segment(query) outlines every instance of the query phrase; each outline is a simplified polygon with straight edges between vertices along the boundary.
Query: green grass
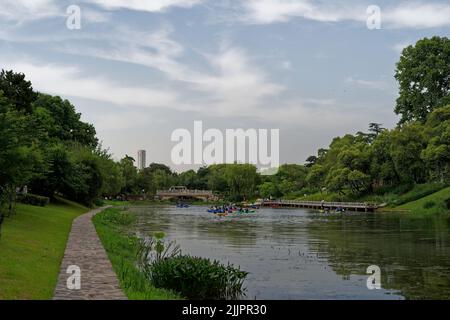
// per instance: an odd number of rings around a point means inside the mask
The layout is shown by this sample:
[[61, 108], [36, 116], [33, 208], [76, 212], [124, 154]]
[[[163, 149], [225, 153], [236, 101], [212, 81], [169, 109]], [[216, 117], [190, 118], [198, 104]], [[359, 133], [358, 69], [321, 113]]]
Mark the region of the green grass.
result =
[[[344, 194], [344, 195], [332, 192], [324, 193], [317, 192], [317, 193], [307, 195], [306, 197], [302, 196], [296, 198], [296, 200], [311, 201], [321, 201], [322, 199], [326, 201], [365, 202], [385, 203], [392, 207], [397, 207], [403, 204], [414, 201], [427, 196], [445, 188], [446, 184], [434, 183], [428, 183], [426, 184], [417, 184], [413, 186], [405, 186], [403, 185], [384, 190], [385, 191], [379, 190], [374, 194], [368, 194], [361, 196], [352, 195], [349, 193]], [[286, 196], [285, 199], [295, 199], [295, 197]]]
[[403, 210], [407, 210], [414, 214], [426, 215], [433, 214], [450, 214], [450, 209], [446, 208], [445, 200], [450, 199], [450, 187], [446, 188], [432, 194], [411, 202], [402, 205], [395, 208]]
[[59, 199], [57, 203], [50, 204], [45, 207], [37, 207], [28, 205], [18, 204], [16, 208], [16, 213], [10, 217], [5, 219], [2, 229], [0, 241], [0, 299], [48, 299], [52, 298], [65, 248], [73, 219], [88, 210], [87, 208], [72, 202]]
[[138, 249], [138, 239], [133, 235], [128, 234], [129, 227], [134, 223], [134, 217], [130, 214], [117, 208], [110, 208], [96, 215], [93, 220], [96, 229], [120, 282], [121, 287], [129, 299], [134, 300], [168, 300], [181, 299], [178, 295], [167, 290], [155, 288], [140, 270], [136, 266], [136, 260]]

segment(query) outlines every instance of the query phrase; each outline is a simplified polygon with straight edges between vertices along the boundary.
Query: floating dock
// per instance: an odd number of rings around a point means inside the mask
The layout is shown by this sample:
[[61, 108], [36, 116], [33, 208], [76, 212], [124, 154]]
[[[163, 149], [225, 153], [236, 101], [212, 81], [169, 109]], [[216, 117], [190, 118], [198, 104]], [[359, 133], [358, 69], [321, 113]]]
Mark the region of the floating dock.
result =
[[258, 205], [262, 207], [283, 208], [307, 208], [321, 210], [331, 210], [342, 209], [346, 211], [367, 212], [372, 212], [376, 211], [380, 207], [376, 204], [372, 203], [346, 202], [333, 202], [311, 201], [280, 200], [265, 200], [258, 203]]

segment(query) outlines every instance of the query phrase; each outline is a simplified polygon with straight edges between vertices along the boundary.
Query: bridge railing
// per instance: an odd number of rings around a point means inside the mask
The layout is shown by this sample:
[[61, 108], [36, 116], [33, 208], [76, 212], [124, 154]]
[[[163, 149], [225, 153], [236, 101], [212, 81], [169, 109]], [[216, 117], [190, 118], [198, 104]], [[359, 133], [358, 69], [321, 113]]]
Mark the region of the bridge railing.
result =
[[377, 207], [378, 205], [374, 203], [348, 202], [331, 202], [311, 201], [307, 201], [285, 200], [263, 200], [262, 204], [266, 203], [273, 204], [289, 205], [322, 206], [322, 204], [326, 207], [355, 207], [366, 208]]
[[191, 190], [185, 189], [187, 190], [157, 190], [157, 195], [167, 195], [184, 194], [189, 195], [193, 194], [202, 195], [213, 195], [213, 192], [210, 190]]

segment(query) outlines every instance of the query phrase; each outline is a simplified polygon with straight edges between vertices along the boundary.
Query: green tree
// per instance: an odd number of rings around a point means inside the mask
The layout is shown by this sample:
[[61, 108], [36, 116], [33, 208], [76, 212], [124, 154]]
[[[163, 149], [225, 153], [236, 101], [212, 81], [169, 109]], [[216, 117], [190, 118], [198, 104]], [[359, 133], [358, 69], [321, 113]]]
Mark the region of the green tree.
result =
[[188, 170], [178, 175], [178, 184], [184, 186], [185, 186], [189, 189], [197, 189], [199, 188], [199, 184], [197, 174], [194, 170]]
[[430, 174], [430, 180], [444, 183], [450, 180], [449, 174], [450, 158], [450, 104], [448, 106], [434, 110], [429, 116], [425, 126], [425, 131], [428, 141], [427, 149], [422, 150], [421, 157], [423, 159]]
[[39, 132], [33, 132], [29, 129], [32, 122], [30, 115], [18, 110], [3, 96], [3, 92], [0, 90], [0, 203], [5, 201], [9, 203], [9, 209], [11, 210], [12, 201], [14, 201], [16, 188], [23, 186], [29, 182], [32, 178], [38, 175], [38, 168], [43, 165], [42, 155], [38, 144]]
[[277, 187], [275, 183], [271, 182], [265, 182], [258, 186], [260, 196], [266, 199], [279, 196], [279, 192]]
[[239, 201], [248, 199], [254, 196], [255, 191], [258, 184], [258, 178], [257, 170], [255, 166], [251, 164], [226, 164], [225, 176], [230, 192], [231, 199]]
[[391, 185], [398, 183], [400, 179], [395, 167], [395, 165], [390, 152], [392, 143], [391, 138], [391, 133], [386, 130], [379, 134], [373, 142], [371, 146], [370, 153], [370, 174], [374, 183], [376, 186]]
[[0, 91], [3, 91], [4, 96], [10, 104], [12, 106], [18, 111], [22, 112], [31, 113], [33, 109], [32, 106], [32, 102], [36, 100], [37, 94], [33, 90], [31, 82], [26, 80], [24, 74], [20, 73], [14, 73], [12, 70], [8, 71], [2, 70], [0, 73]]
[[306, 165], [304, 165], [308, 168], [312, 167], [313, 165], [317, 163], [318, 159], [319, 158], [313, 155], [311, 156], [309, 156], [306, 160]]
[[75, 108], [68, 100], [64, 100], [57, 96], [52, 96], [43, 94], [39, 94], [37, 99], [33, 104], [34, 109], [41, 115], [41, 118], [45, 118], [45, 122], [41, 123], [41, 125], [47, 125], [46, 129], [50, 138], [54, 140], [65, 141], [72, 141], [91, 148], [96, 148], [98, 143], [96, 136], [96, 131], [93, 125], [81, 121], [81, 114], [76, 112]]
[[136, 167], [134, 166], [134, 162], [135, 160], [131, 157], [126, 155], [123, 159], [120, 160], [119, 164], [121, 171], [121, 172], [123, 179], [123, 184], [122, 188], [121, 193], [126, 194], [132, 194], [138, 192], [137, 188], [136, 190], [138, 173]]
[[124, 180], [123, 178], [121, 169], [118, 163], [114, 162], [110, 153], [106, 149], [105, 151], [100, 144], [95, 151], [95, 154], [98, 158], [98, 164], [103, 182], [101, 190], [101, 195], [105, 197], [113, 196], [117, 196], [120, 192], [124, 184]]
[[416, 120], [425, 121], [429, 113], [435, 108], [449, 102], [450, 78], [450, 40], [446, 37], [434, 37], [430, 39], [426, 38], [418, 41], [414, 46], [409, 46], [403, 50], [400, 60], [397, 64], [397, 68], [395, 77], [399, 83], [400, 89], [399, 95], [395, 109], [396, 114], [401, 115], [400, 124]]
[[416, 123], [411, 123], [392, 131], [391, 136], [390, 155], [394, 163], [395, 169], [403, 183], [422, 183], [426, 181], [426, 169], [424, 161], [421, 158], [421, 153], [427, 146], [427, 140], [424, 131], [423, 125]]

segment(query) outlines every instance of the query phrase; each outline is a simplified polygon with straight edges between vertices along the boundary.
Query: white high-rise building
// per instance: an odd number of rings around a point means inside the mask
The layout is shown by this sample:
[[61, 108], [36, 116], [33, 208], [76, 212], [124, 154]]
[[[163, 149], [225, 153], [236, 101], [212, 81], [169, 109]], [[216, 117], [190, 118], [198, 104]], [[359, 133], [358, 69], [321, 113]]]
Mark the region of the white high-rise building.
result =
[[137, 161], [137, 166], [138, 170], [144, 170], [142, 169], [146, 168], [146, 151], [144, 150], [138, 150], [137, 156], [138, 154]]

